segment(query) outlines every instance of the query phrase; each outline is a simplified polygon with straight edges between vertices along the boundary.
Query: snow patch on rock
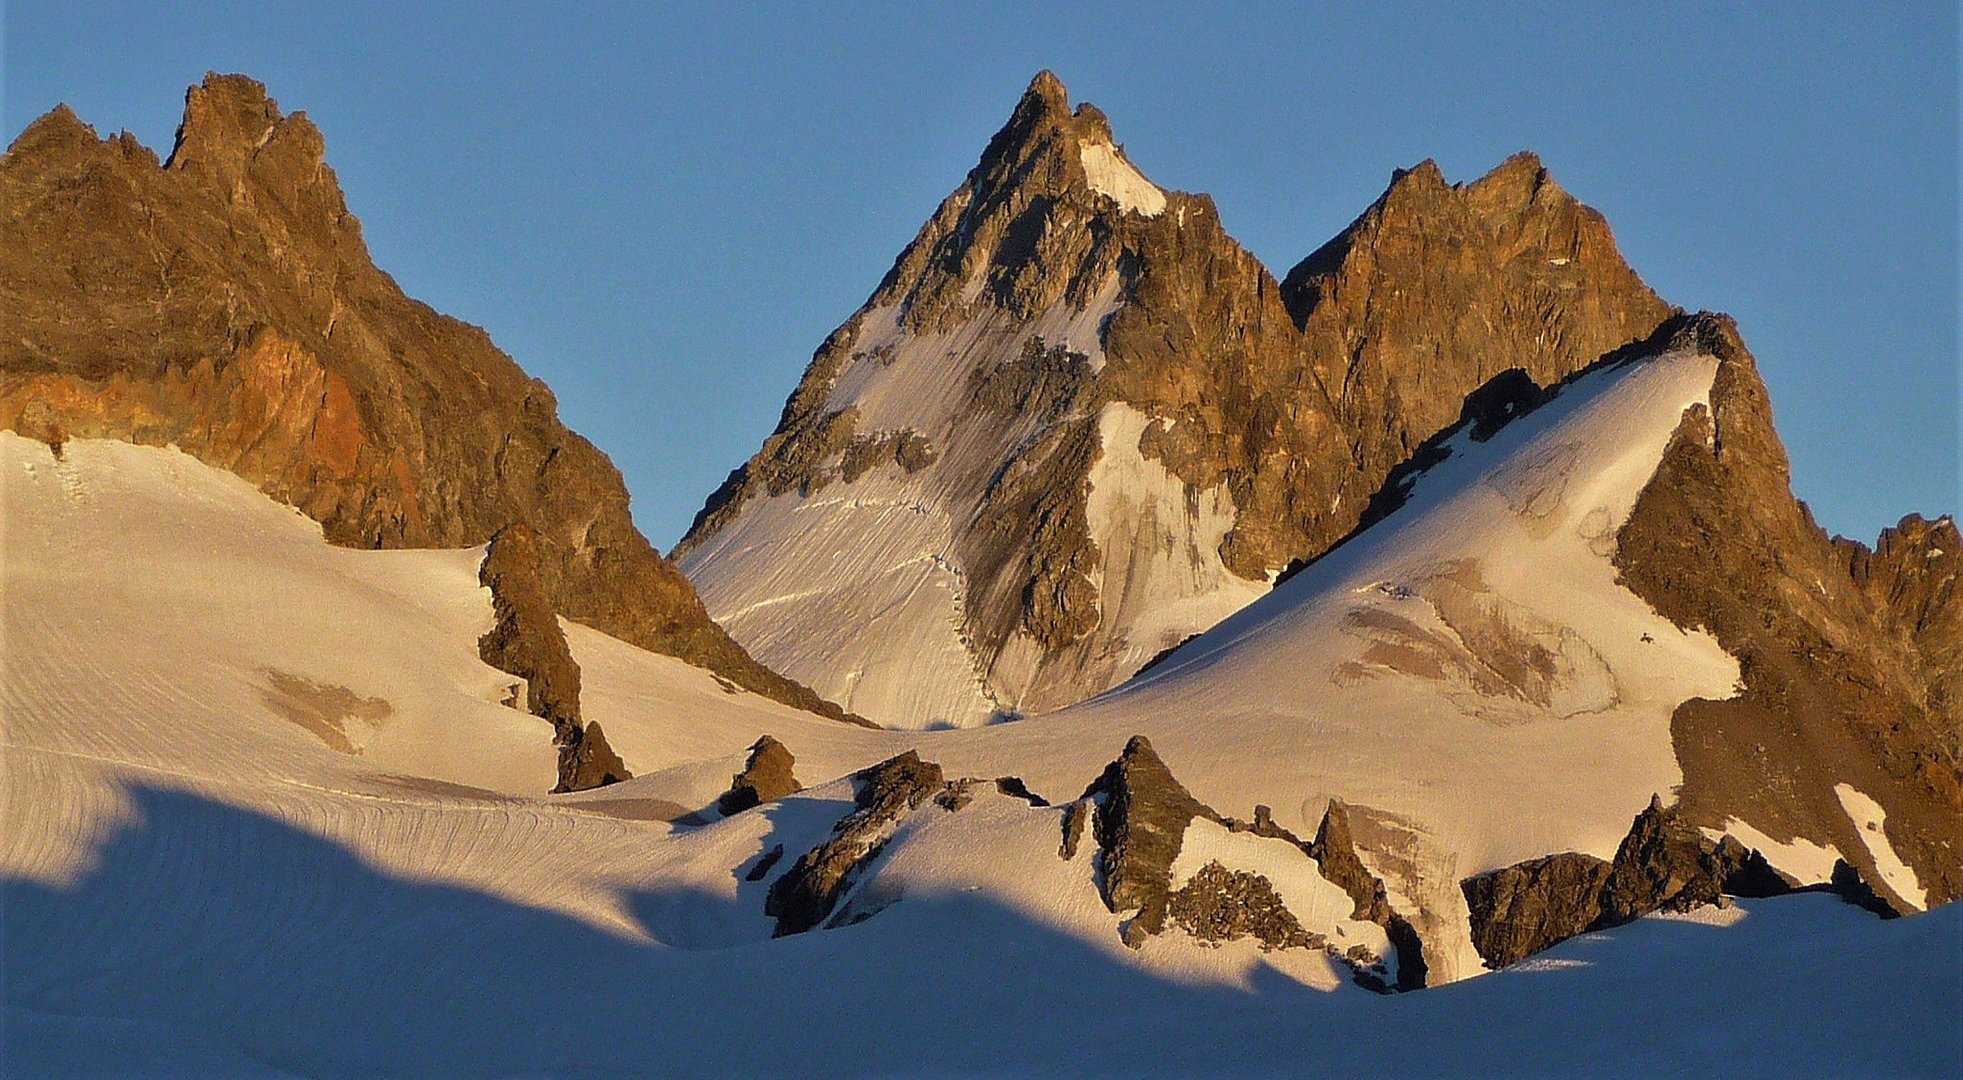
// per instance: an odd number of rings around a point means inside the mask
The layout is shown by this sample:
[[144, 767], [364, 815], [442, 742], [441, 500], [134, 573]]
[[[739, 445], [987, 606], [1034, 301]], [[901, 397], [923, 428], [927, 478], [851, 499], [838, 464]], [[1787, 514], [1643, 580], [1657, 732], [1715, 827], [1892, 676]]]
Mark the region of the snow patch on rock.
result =
[[1108, 669], [1123, 673], [1135, 670], [1160, 652], [1213, 625], [1269, 592], [1267, 583], [1244, 580], [1225, 569], [1218, 549], [1237, 519], [1232, 497], [1224, 484], [1195, 493], [1157, 461], [1145, 458], [1138, 447], [1151, 418], [1123, 401], [1105, 405], [1098, 418], [1102, 452], [1090, 475], [1091, 488], [1086, 505], [1090, 533], [1103, 556], [1099, 598], [1104, 626], [1120, 629], [1125, 648]]
[[1913, 870], [1896, 853], [1885, 832], [1885, 811], [1873, 798], [1845, 783], [1838, 783], [1834, 789], [1843, 808], [1851, 820], [1873, 859], [1880, 874], [1889, 887], [1904, 900], [1918, 909], [1926, 910], [1928, 903], [1926, 890]]
[[1080, 146], [1080, 158], [1088, 181], [1092, 189], [1111, 198], [1125, 210], [1149, 217], [1162, 213], [1167, 205], [1165, 193], [1140, 173], [1112, 143], [1100, 141], [1087, 141]]
[[1749, 848], [1757, 850], [1774, 869], [1792, 879], [1799, 885], [1825, 884], [1831, 881], [1834, 866], [1840, 854], [1832, 848], [1801, 837], [1782, 843], [1737, 818], [1727, 819], [1723, 830], [1704, 830], [1714, 839], [1728, 834]]

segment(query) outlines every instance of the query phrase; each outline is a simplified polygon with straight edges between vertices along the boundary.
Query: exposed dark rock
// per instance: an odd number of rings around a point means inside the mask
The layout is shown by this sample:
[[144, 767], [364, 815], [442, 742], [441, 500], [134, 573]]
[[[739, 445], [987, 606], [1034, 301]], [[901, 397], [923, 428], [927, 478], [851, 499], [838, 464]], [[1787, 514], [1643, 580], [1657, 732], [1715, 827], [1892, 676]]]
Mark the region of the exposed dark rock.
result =
[[1067, 805], [1062, 821], [1062, 839], [1059, 850], [1060, 857], [1067, 861], [1075, 858], [1087, 823], [1096, 812], [1096, 803], [1090, 798], [1085, 798]]
[[974, 797], [974, 789], [981, 781], [974, 778], [962, 778], [947, 782], [941, 792], [934, 796], [935, 804], [950, 812], [957, 812], [971, 803]]
[[1303, 947], [1322, 948], [1327, 939], [1305, 930], [1297, 918], [1288, 910], [1266, 876], [1228, 869], [1216, 861], [1210, 861], [1168, 899], [1168, 912], [1173, 921], [1199, 940], [1217, 943], [1248, 936], [1256, 938], [1265, 950]]
[[[1348, 806], [1332, 798], [1315, 837], [1306, 850], [1317, 862], [1323, 877], [1344, 890], [1354, 903], [1351, 918], [1373, 922], [1384, 928], [1397, 959], [1394, 989], [1401, 991], [1420, 989], [1427, 985], [1428, 965], [1417, 929], [1405, 915], [1392, 910], [1383, 881], [1370, 872], [1358, 856], [1350, 824]], [[1262, 816], [1257, 808], [1257, 826]]]
[[802, 784], [793, 776], [794, 757], [787, 747], [771, 736], [763, 735], [750, 746], [744, 768], [732, 776], [730, 789], [718, 798], [718, 808], [726, 817], [767, 802], [775, 801], [802, 790]]
[[534, 529], [544, 591], [558, 613], [639, 646], [679, 657], [775, 700], [835, 717], [842, 711], [756, 663], [710, 619], [686, 579], [633, 528], [622, 477], [602, 453], [560, 423], [553, 395], [496, 348], [482, 330], [431, 312], [375, 267], [325, 156], [322, 136], [304, 114], [283, 115], [261, 84], [241, 76], [211, 75], [189, 91], [175, 146], [167, 163], [126, 135], [100, 141], [64, 107], [27, 127], [0, 162], [0, 427], [177, 447], [208, 464], [231, 471], [319, 521], [333, 543], [359, 547], [467, 547], [516, 522]]
[[910, 430], [884, 432], [869, 436], [855, 436], [845, 448], [840, 466], [840, 477], [849, 484], [874, 468], [888, 463], [896, 465], [907, 473], [917, 472], [933, 463], [937, 455], [928, 439]]
[[763, 881], [782, 858], [786, 849], [782, 843], [775, 845], [758, 857], [755, 863], [744, 876], [744, 880], [748, 882]]
[[527, 711], [551, 723], [558, 751], [558, 780], [553, 792], [581, 791], [631, 778], [632, 774], [608, 744], [598, 724], [583, 724], [579, 711], [580, 670], [573, 658], [542, 580], [536, 534], [521, 522], [500, 530], [489, 543], [478, 578], [492, 593], [495, 625], [479, 639], [479, 653], [487, 664], [525, 679]]
[[1352, 918], [1384, 925], [1392, 915], [1383, 883], [1365, 867], [1357, 854], [1350, 826], [1347, 806], [1339, 800], [1331, 799], [1308, 851], [1317, 862], [1324, 878], [1343, 889], [1353, 902]]
[[595, 721], [580, 727], [572, 727], [561, 737], [558, 764], [560, 780], [555, 793], [579, 791], [608, 785], [632, 778], [632, 774], [608, 744], [600, 725]]
[[1886, 898], [1877, 893], [1858, 870], [1843, 859], [1837, 859], [1832, 871], [1828, 889], [1845, 901], [1860, 907], [1884, 919], [1896, 918], [1903, 914]]
[[[1791, 493], [1787, 459], [1773, 426], [1767, 391], [1731, 319], [1707, 313], [1675, 319], [1655, 336], [1648, 350], [1696, 349], [1720, 359], [1708, 406], [1689, 409], [1619, 535], [1614, 558], [1624, 584], [1679, 627], [1704, 629], [1740, 661], [1743, 691], [1724, 701], [1686, 701], [1672, 717], [1673, 742], [1685, 776], [1679, 803], [1687, 822], [1719, 829], [1731, 818], [1747, 821], [1777, 840], [1800, 836], [1831, 845], [1885, 895], [1889, 889], [1834, 790], [1843, 782], [1871, 797], [1884, 808], [1889, 842], [1927, 889], [1932, 904], [1963, 896], [1963, 774], [1953, 750], [1953, 731], [1935, 703], [1948, 691], [1918, 646], [1909, 616], [1918, 609], [1919, 584], [1894, 590], [1895, 574], [1868, 561], [1854, 569], [1847, 545], [1836, 546]], [[1864, 582], [1884, 596], [1902, 596], [1902, 607], [1877, 601]], [[1940, 656], [1943, 631], [1936, 631], [1932, 651]]]
[[1619, 925], [1660, 909], [1683, 911], [1716, 901], [1732, 880], [1744, 870], [1751, 852], [1730, 836], [1714, 842], [1681, 819], [1675, 808], [1665, 809], [1659, 797], [1653, 797], [1649, 806], [1635, 818], [1613, 861], [1602, 891], [1600, 926]]
[[1229, 817], [1217, 818], [1232, 832], [1245, 832], [1268, 838], [1284, 840], [1294, 845], [1312, 858], [1313, 843], [1304, 841], [1291, 831], [1274, 822], [1271, 807], [1258, 803], [1254, 808], [1253, 822], [1248, 822]]
[[1037, 808], [1046, 807], [1050, 805], [1046, 799], [1030, 791], [1021, 777], [1005, 776], [996, 779], [995, 784], [999, 793], [1011, 797], [1020, 799]]
[[1582, 853], [1569, 852], [1550, 855], [1466, 879], [1460, 884], [1470, 911], [1473, 946], [1492, 968], [1512, 964], [1551, 945], [1589, 930], [1600, 919], [1602, 891], [1611, 871], [1611, 863]]
[[495, 623], [478, 641], [480, 658], [493, 667], [525, 680], [526, 710], [559, 728], [579, 725], [580, 669], [572, 656], [540, 572], [536, 533], [520, 522], [501, 529], [491, 540], [479, 569], [479, 582], [491, 591]]
[[[1196, 816], [1215, 817], [1176, 780], [1143, 734], [1131, 737], [1122, 753], [1086, 791], [1086, 798], [1097, 800], [1096, 837], [1100, 850], [1101, 890], [1108, 909], [1119, 914], [1136, 911], [1125, 932], [1127, 945], [1140, 946], [1146, 936], [1159, 933], [1164, 928], [1171, 885], [1171, 869], [1177, 858], [1188, 826]], [[1072, 846], [1066, 837], [1066, 851]]]
[[1469, 437], [1476, 442], [1485, 442], [1511, 421], [1532, 411], [1546, 399], [1546, 393], [1523, 369], [1513, 368], [1500, 373], [1467, 396], [1462, 408], [1461, 423], [1469, 426]]
[[1654, 796], [1649, 806], [1634, 819], [1612, 862], [1577, 852], [1553, 854], [1468, 878], [1460, 883], [1469, 907], [1473, 945], [1491, 968], [1507, 966], [1577, 934], [1626, 923], [1659, 910], [1685, 911], [1704, 904], [1723, 902], [1724, 895], [1770, 896], [1791, 890], [1758, 855], [1728, 836], [1714, 842]]
[[791, 868], [770, 887], [764, 912], [778, 921], [773, 935], [780, 937], [807, 931], [824, 923], [848, 891], [858, 872], [875, 858], [901, 820], [924, 801], [942, 792], [946, 786], [939, 765], [923, 761], [911, 750], [854, 774], [855, 809], [835, 825], [830, 839], [798, 858]]
[[1931, 710], [1947, 725], [1952, 755], [1963, 756], [1963, 539], [1954, 519], [1946, 516], [1932, 521], [1912, 513], [1881, 534], [1872, 552], [1856, 542], [1835, 537], [1836, 549], [1847, 559], [1851, 576], [1888, 623], [1907, 636], [1924, 663]]

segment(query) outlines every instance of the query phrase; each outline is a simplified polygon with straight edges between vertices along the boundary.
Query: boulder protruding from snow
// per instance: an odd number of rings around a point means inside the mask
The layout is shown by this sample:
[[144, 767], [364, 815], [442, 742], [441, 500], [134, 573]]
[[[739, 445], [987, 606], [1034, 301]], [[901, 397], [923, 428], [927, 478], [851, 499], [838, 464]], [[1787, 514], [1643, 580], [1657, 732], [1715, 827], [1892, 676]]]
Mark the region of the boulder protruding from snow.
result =
[[732, 776], [730, 789], [718, 798], [717, 806], [724, 816], [730, 816], [801, 791], [803, 786], [792, 773], [796, 758], [782, 742], [767, 734], [760, 737], [749, 747], [747, 760], [743, 770]]
[[1622, 924], [1659, 910], [1684, 911], [1719, 900], [1724, 893], [1761, 897], [1787, 891], [1787, 886], [1759, 855], [1728, 836], [1715, 842], [1682, 820], [1677, 807], [1664, 807], [1656, 796], [1635, 819], [1612, 862], [1577, 852], [1557, 853], [1467, 878], [1460, 885], [1468, 903], [1474, 947], [1491, 968], [1503, 967], [1583, 932]]
[[559, 785], [554, 789], [556, 793], [581, 791], [617, 783], [633, 776], [619, 756], [610, 746], [599, 724], [595, 722], [570, 728], [562, 737], [559, 747]]
[[923, 802], [946, 789], [940, 765], [923, 761], [911, 750], [854, 774], [855, 810], [839, 821], [827, 841], [803, 855], [770, 888], [764, 912], [778, 921], [773, 936], [780, 937], [807, 931], [824, 924], [838, 906], [858, 872], [878, 854], [901, 821]]
[[1171, 868], [1177, 859], [1187, 827], [1196, 816], [1218, 817], [1194, 798], [1174, 776], [1143, 735], [1133, 735], [1122, 753], [1084, 793], [1097, 804], [1095, 832], [1100, 851], [1102, 875], [1099, 883], [1107, 907], [1114, 913], [1136, 912], [1123, 931], [1126, 943], [1135, 947], [1164, 928], [1171, 889]]

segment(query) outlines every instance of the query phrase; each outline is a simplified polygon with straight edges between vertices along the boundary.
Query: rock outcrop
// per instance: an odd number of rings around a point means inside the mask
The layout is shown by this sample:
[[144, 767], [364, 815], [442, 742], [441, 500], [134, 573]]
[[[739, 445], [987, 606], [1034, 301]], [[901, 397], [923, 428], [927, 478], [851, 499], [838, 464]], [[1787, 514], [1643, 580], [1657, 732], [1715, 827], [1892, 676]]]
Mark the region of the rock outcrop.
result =
[[[1350, 227], [1279, 281], [1226, 234], [1208, 197], [1158, 189], [1132, 166], [1094, 106], [1071, 108], [1062, 84], [1046, 71], [1036, 79], [964, 183], [942, 203], [863, 308], [821, 346], [765, 446], [710, 499], [677, 553], [711, 605], [762, 657], [881, 721], [909, 727], [1056, 708], [1103, 690], [1255, 596], [1287, 564], [1319, 555], [1357, 526], [1373, 491], [1429, 437], [1458, 418], [1468, 395], [1508, 371], [1545, 386], [1652, 332], [1671, 312], [1620, 259], [1603, 219], [1564, 192], [1530, 154], [1513, 157], [1473, 185], [1449, 185], [1431, 162], [1396, 174], [1388, 191]], [[855, 592], [890, 597], [919, 621], [905, 648], [934, 640], [946, 670], [937, 695], [881, 682], [886, 630], [842, 615]], [[785, 529], [789, 505], [839, 543], [880, 553], [862, 565], [808, 553], [805, 532]], [[931, 462], [864, 468], [861, 442], [918, 438], [935, 451]]]
[[1637, 817], [1610, 862], [1577, 851], [1553, 854], [1465, 879], [1461, 884], [1470, 915], [1473, 945], [1491, 968], [1506, 966], [1580, 933], [1624, 924], [1658, 910], [1686, 911], [1705, 904], [1722, 903], [1725, 895], [1768, 896], [1790, 891], [1760, 856], [1729, 836], [1714, 841], [1683, 820], [1676, 807], [1665, 808], [1656, 797]]
[[1383, 882], [1364, 865], [1357, 853], [1350, 826], [1347, 806], [1339, 800], [1332, 799], [1326, 809], [1316, 835], [1307, 850], [1317, 861], [1325, 878], [1344, 890], [1354, 905], [1352, 917], [1386, 925], [1392, 914]]
[[946, 785], [939, 765], [921, 760], [915, 751], [909, 751], [857, 773], [851, 778], [855, 789], [854, 810], [836, 824], [829, 840], [800, 856], [789, 870], [770, 886], [764, 913], [777, 920], [774, 936], [781, 937], [817, 928], [831, 916], [861, 870], [875, 859], [901, 820], [923, 802], [941, 793]]
[[[1088, 818], [1097, 849], [1099, 890], [1108, 910], [1122, 917], [1121, 940], [1135, 949], [1174, 924], [1202, 941], [1219, 942], [1250, 936], [1268, 950], [1301, 947], [1328, 950], [1335, 961], [1353, 968], [1357, 983], [1379, 991], [1418, 989], [1425, 985], [1426, 967], [1420, 939], [1410, 922], [1391, 908], [1383, 883], [1364, 867], [1349, 837], [1345, 807], [1333, 802], [1314, 843], [1306, 843], [1273, 821], [1270, 808], [1257, 805], [1252, 823], [1227, 817], [1192, 797], [1142, 735], [1131, 737], [1123, 751], [1064, 813], [1062, 858], [1075, 858]], [[1385, 929], [1395, 955], [1391, 958], [1330, 950], [1328, 935], [1304, 926], [1263, 873], [1211, 860], [1180, 882], [1172, 876], [1190, 829], [1200, 818], [1226, 829], [1281, 841], [1318, 866], [1321, 876], [1357, 899], [1351, 919], [1377, 923]], [[1383, 961], [1395, 959], [1394, 973]]]
[[1473, 946], [1490, 967], [1505, 967], [1559, 942], [1589, 931], [1601, 916], [1601, 890], [1610, 873], [1610, 862], [1582, 853], [1564, 851], [1465, 879], [1461, 884], [1470, 912]]
[[618, 755], [608, 744], [600, 724], [590, 722], [568, 730], [561, 736], [559, 760], [559, 785], [554, 789], [555, 793], [578, 791], [604, 786], [632, 778], [632, 774]]
[[479, 654], [486, 664], [526, 680], [526, 709], [557, 726], [579, 726], [581, 676], [542, 580], [535, 533], [527, 525], [515, 524], [499, 531], [488, 545], [479, 570], [479, 582], [491, 591], [495, 623], [479, 640]]
[[526, 710], [552, 724], [555, 745], [559, 748], [557, 793], [584, 790], [632, 778], [632, 774], [608, 745], [599, 724], [584, 724], [580, 712], [580, 670], [573, 657], [542, 579], [536, 535], [527, 525], [515, 524], [501, 530], [492, 538], [479, 571], [479, 581], [492, 592], [495, 625], [479, 639], [479, 654], [486, 664], [526, 680]]
[[1872, 551], [1859, 543], [1835, 537], [1836, 548], [1846, 557], [1852, 579], [1896, 628], [1907, 636], [1925, 665], [1930, 708], [1947, 724], [1952, 753], [1963, 757], [1963, 583], [1963, 538], [1954, 519], [1946, 516], [1932, 521], [1912, 513], [1882, 532]]
[[1373, 922], [1384, 928], [1396, 954], [1395, 990], [1404, 991], [1422, 988], [1427, 984], [1428, 968], [1422, 939], [1408, 917], [1392, 908], [1384, 882], [1366, 867], [1357, 851], [1349, 820], [1348, 806], [1332, 798], [1319, 825], [1316, 838], [1305, 849], [1316, 860], [1323, 877], [1344, 890], [1354, 905], [1352, 917]]
[[[1948, 686], [1928, 662], [1945, 648], [1942, 615], [1916, 614], [1921, 588], [1869, 559], [1850, 559], [1846, 544], [1837, 546], [1791, 494], [1787, 458], [1772, 424], [1768, 395], [1751, 356], [1729, 317], [1702, 314], [1674, 319], [1656, 334], [1652, 349], [1695, 348], [1721, 359], [1708, 406], [1689, 410], [1617, 538], [1614, 560], [1624, 584], [1678, 626], [1704, 628], [1741, 663], [1742, 692], [1726, 700], [1691, 699], [1675, 710], [1671, 733], [1684, 774], [1679, 806], [1687, 823], [1721, 830], [1735, 817], [1778, 841], [1800, 836], [1835, 849], [1900, 910], [1918, 909], [1924, 899], [1889, 883], [1871, 849], [1883, 844], [1907, 864], [1933, 904], [1963, 895], [1963, 772], [1954, 753], [1953, 730], [1935, 706]], [[1885, 833], [1873, 838], [1851, 819], [1846, 803], [1848, 791], [1874, 800], [1885, 813]], [[1939, 573], [1929, 575], [1932, 597], [1940, 591]]]
[[640, 646], [708, 668], [736, 685], [801, 708], [840, 718], [842, 711], [758, 664], [710, 619], [688, 581], [633, 528], [622, 477], [602, 453], [560, 423], [552, 394], [494, 346], [485, 333], [409, 299], [373, 262], [326, 158], [321, 134], [303, 112], [285, 116], [257, 81], [214, 73], [190, 91], [174, 148], [166, 162], [125, 132], [103, 141], [64, 105], [29, 125], [0, 161], [0, 423], [49, 440], [99, 437], [178, 447], [209, 464], [233, 471], [320, 522], [331, 542], [358, 547], [461, 547], [479, 544], [514, 522], [534, 529], [545, 591], [560, 614]]
[[1602, 886], [1599, 926], [1619, 925], [1658, 910], [1684, 911], [1717, 901], [1722, 894], [1756, 896], [1786, 891], [1784, 885], [1763, 862], [1731, 836], [1713, 841], [1654, 796], [1649, 806], [1635, 818], [1630, 831], [1619, 846]]
[[793, 774], [795, 758], [788, 748], [771, 736], [763, 735], [750, 746], [744, 768], [732, 776], [730, 789], [718, 798], [717, 805], [722, 814], [728, 816], [800, 792], [803, 787]]
[[1100, 851], [1100, 888], [1107, 907], [1116, 914], [1134, 913], [1123, 930], [1125, 941], [1135, 947], [1164, 929], [1172, 886], [1171, 873], [1188, 827], [1197, 815], [1218, 819], [1176, 779], [1143, 735], [1132, 736], [1121, 754], [1087, 790], [1084, 797], [1095, 802], [1095, 835]]

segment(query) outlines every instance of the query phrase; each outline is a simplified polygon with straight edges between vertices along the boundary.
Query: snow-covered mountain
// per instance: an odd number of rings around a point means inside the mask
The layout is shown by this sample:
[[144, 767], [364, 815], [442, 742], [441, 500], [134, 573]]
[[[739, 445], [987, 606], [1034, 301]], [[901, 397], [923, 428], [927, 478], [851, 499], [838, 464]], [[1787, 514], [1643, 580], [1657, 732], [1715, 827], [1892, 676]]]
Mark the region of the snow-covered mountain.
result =
[[1560, 189], [1530, 154], [1513, 158], [1473, 185], [1452, 188], [1430, 162], [1406, 172], [1351, 226], [1279, 281], [1228, 236], [1207, 197], [1161, 190], [1132, 164], [1095, 106], [1070, 107], [1062, 83], [1040, 74], [963, 184], [943, 202], [865, 305], [822, 345], [765, 446], [712, 497], [676, 554], [715, 617], [760, 658], [856, 712], [893, 727], [964, 726], [1066, 706], [1119, 683], [1160, 653], [1259, 597], [1284, 566], [1319, 554], [1357, 525], [1384, 478], [1422, 442], [1457, 419], [1465, 396], [1509, 369], [1547, 385], [1654, 331], [1670, 311], [1622, 261], [1601, 218]]
[[532, 531], [544, 586], [558, 611], [650, 649], [682, 658], [775, 699], [842, 719], [840, 709], [754, 661], [709, 618], [687, 580], [634, 529], [621, 476], [604, 454], [559, 422], [552, 393], [493, 345], [485, 333], [411, 299], [373, 263], [326, 158], [323, 136], [303, 112], [285, 116], [259, 82], [214, 73], [187, 92], [183, 123], [165, 161], [126, 132], [103, 140], [64, 105], [28, 125], [0, 160], [0, 413], [0, 425], [48, 439], [106, 437], [180, 448], [307, 512], [336, 543], [367, 547], [467, 547], [516, 524]]
[[[1956, 907], [1886, 923], [1828, 894], [1703, 904], [1671, 853], [1643, 852], [1625, 834], [1683, 844], [1739, 882], [1751, 876], [1707, 834], [1644, 830], [1643, 804], [1682, 781], [1669, 715], [1683, 695], [1730, 693], [1738, 666], [1709, 634], [1670, 623], [1618, 585], [1594, 525], [1627, 526], [1685, 408], [1708, 400], [1721, 360], [1691, 350], [1588, 376], [1482, 443], [1461, 431], [1395, 514], [1124, 688], [1069, 711], [981, 729], [920, 733], [846, 726], [720, 683], [710, 672], [564, 622], [587, 720], [604, 726], [637, 778], [573, 796], [543, 796], [555, 776], [550, 724], [517, 708], [510, 677], [480, 661], [476, 642], [497, 616], [477, 573], [483, 549], [371, 551], [330, 546], [317, 524], [181, 452], [99, 439], [48, 445], [0, 433], [6, 600], [1, 860], [7, 915], [5, 1030], [10, 1069], [255, 1074], [465, 1071], [750, 1071], [789, 1059], [816, 1070], [1322, 1071], [1333, 1063], [1395, 1075], [1501, 1070], [1690, 1071], [1744, 1052], [1766, 1070], [1941, 1072], [1960, 1050], [1953, 1027], [1928, 1021], [1960, 1003]], [[1462, 987], [1485, 965], [1474, 941], [1573, 915], [1533, 877], [1538, 855], [1607, 858], [1686, 910], [1598, 931]], [[1800, 883], [1851, 855], [1892, 896], [1929, 887], [1869, 790], [1847, 786], [1859, 849], [1771, 836], [1742, 819], [1727, 829]], [[716, 803], [766, 733], [790, 750], [792, 781], [726, 818]], [[1511, 869], [1513, 906], [1474, 919], [1461, 883]], [[1404, 1008], [1368, 989], [1432, 984]], [[1795, 1010], [1831, 1021], [1792, 1027]]]
[[[1419, 168], [1279, 286], [1219, 233], [1203, 199], [1151, 187], [1088, 110], [1046, 77], [863, 314], [822, 351], [772, 441], [710, 507], [682, 561], [717, 610], [719, 589], [776, 589], [730, 616], [756, 655], [845, 656], [851, 709], [953, 724], [947, 731], [861, 725], [727, 645], [673, 568], [627, 528], [617, 474], [482, 337], [420, 309], [318, 233], [276, 245], [295, 205], [284, 153], [319, 164], [315, 136], [241, 79], [200, 87], [171, 169], [58, 113], [0, 158], [0, 240], [0, 298], [21, 334], [0, 344], [0, 788], [5, 1072], [229, 1074], [944, 1071], [1516, 1073], [1944, 1073], [1961, 1057], [1963, 805], [1955, 754], [1956, 523], [1908, 518], [1873, 550], [1825, 535], [1792, 496], [1763, 381], [1730, 319], [1664, 311], [1616, 258], [1601, 224], [1522, 158], [1461, 189]], [[122, 264], [217, 221], [257, 238], [232, 253], [189, 252], [190, 297]], [[273, 125], [241, 162], [197, 150], [217, 114]], [[1012, 667], [1022, 694], [1075, 703], [987, 726]], [[408, 405], [447, 392], [482, 395], [481, 425]], [[126, 236], [115, 193], [150, 201], [165, 232]], [[261, 328], [219, 334], [224, 288]], [[1036, 626], [1077, 635], [1039, 649]]]

